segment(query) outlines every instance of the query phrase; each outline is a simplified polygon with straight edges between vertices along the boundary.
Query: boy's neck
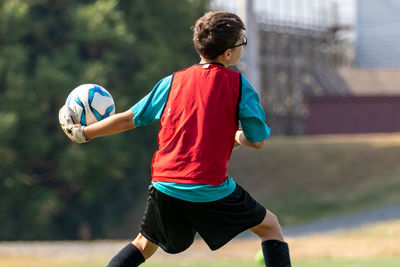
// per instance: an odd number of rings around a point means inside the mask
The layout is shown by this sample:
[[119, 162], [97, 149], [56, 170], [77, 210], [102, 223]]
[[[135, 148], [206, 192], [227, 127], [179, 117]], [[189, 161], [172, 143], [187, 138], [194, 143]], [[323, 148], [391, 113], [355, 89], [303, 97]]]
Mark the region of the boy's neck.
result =
[[221, 64], [226, 67], [227, 67], [227, 63], [225, 62], [223, 58], [218, 57], [218, 58], [212, 60], [206, 59], [201, 57], [200, 63], [198, 64], [208, 64], [217, 63]]

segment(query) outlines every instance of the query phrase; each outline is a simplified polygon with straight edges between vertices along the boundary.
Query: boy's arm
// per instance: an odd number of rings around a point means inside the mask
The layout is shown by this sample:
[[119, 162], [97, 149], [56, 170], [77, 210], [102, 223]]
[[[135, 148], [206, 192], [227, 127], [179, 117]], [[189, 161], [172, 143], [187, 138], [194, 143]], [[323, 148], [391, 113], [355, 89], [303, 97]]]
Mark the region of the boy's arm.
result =
[[171, 75], [161, 80], [153, 89], [149, 94], [128, 110], [109, 117], [86, 127], [76, 124], [76, 115], [69, 107], [65, 106], [62, 107], [59, 112], [59, 119], [61, 127], [69, 138], [76, 143], [84, 143], [94, 138], [118, 133], [138, 127], [147, 125], [160, 118], [164, 106], [167, 99], [170, 86], [172, 79], [172, 75]]
[[251, 141], [247, 139], [242, 130], [238, 130], [236, 133], [235, 137], [235, 141], [240, 145], [241, 145], [253, 148], [260, 149], [264, 144], [264, 139], [263, 141], [255, 142], [251, 142]]
[[265, 114], [261, 106], [259, 97], [256, 91], [252, 87], [245, 77], [241, 74], [241, 83], [242, 87], [241, 94], [241, 98], [239, 104], [239, 119], [241, 123], [241, 129], [237, 131], [235, 136], [235, 140], [238, 144], [249, 147], [259, 149], [263, 146], [264, 142], [270, 135], [270, 128], [266, 125], [265, 120]]
[[134, 114], [130, 109], [126, 111], [121, 113], [116, 114], [105, 119], [97, 122], [86, 127], [84, 127], [83, 132], [84, 136], [89, 140], [97, 137], [115, 134], [135, 128], [133, 122]]
[[133, 112], [129, 110], [125, 112], [114, 115], [105, 119], [92, 124], [86, 127], [76, 123], [77, 121], [75, 112], [67, 106], [64, 105], [59, 112], [59, 121], [61, 126], [65, 133], [73, 142], [80, 143], [85, 143], [92, 139], [96, 137], [114, 134], [117, 133], [134, 128], [133, 118], [134, 116]]

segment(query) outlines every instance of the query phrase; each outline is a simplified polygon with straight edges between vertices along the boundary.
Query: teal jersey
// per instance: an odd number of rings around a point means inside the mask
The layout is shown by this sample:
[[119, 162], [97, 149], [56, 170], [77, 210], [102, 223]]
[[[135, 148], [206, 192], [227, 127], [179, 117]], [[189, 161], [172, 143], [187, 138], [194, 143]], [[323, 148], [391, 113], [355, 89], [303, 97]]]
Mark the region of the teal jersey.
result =
[[[252, 142], [258, 142], [264, 140], [270, 136], [270, 129], [265, 122], [265, 114], [260, 104], [260, 100], [258, 94], [252, 87], [245, 77], [241, 75], [242, 82], [241, 97], [238, 107], [238, 114], [242, 129], [247, 139]], [[236, 188], [236, 184], [231, 176], [225, 182], [220, 185], [188, 184], [165, 182], [153, 182], [154, 187], [161, 192], [176, 198], [192, 202], [209, 202], [224, 198], [233, 192]], [[147, 95], [130, 109], [135, 115], [133, 120], [135, 127], [144, 126], [150, 124], [161, 117], [165, 104], [167, 100], [173, 76], [171, 75], [164, 78], [157, 83], [151, 92]]]
[[225, 182], [220, 185], [189, 184], [178, 183], [164, 182], [153, 182], [153, 186], [158, 190], [165, 194], [169, 195], [176, 198], [192, 202], [209, 202], [218, 200], [223, 198], [227, 196], [233, 192], [236, 188], [236, 184], [231, 176]]

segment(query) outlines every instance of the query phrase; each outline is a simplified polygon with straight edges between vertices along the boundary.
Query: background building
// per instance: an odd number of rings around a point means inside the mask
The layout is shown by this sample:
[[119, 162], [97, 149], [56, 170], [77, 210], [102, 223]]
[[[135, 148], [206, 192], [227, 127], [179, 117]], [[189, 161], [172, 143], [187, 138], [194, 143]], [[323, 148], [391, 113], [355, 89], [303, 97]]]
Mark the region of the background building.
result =
[[398, 44], [400, 40], [400, 2], [388, 0], [358, 0], [357, 5], [357, 22], [356, 26], [357, 38], [355, 49], [355, 63], [353, 68], [340, 68], [338, 71], [340, 82], [333, 83], [323, 75], [319, 75], [318, 83], [320, 88], [323, 88], [322, 92], [309, 92], [307, 99], [309, 111], [306, 128], [306, 133], [313, 134], [340, 133], [356, 133], [395, 132], [400, 131], [400, 50]]
[[399, 45], [400, 41], [400, 1], [386, 0], [359, 0], [357, 7], [357, 35], [356, 58], [356, 63], [357, 67], [368, 68], [400, 68], [400, 49]]

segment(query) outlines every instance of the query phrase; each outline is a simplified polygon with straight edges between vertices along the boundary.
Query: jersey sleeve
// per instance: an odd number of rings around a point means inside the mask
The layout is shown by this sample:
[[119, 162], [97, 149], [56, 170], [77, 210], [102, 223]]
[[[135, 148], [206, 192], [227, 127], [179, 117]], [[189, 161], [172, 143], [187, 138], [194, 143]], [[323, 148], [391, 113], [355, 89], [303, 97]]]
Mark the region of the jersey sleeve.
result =
[[252, 87], [246, 78], [242, 74], [241, 77], [242, 83], [241, 98], [239, 104], [239, 118], [242, 128], [244, 134], [249, 141], [254, 142], [259, 142], [264, 140], [270, 136], [270, 129], [265, 122], [265, 114], [261, 106], [259, 97], [256, 91]]
[[163, 110], [168, 97], [169, 92], [172, 80], [172, 75], [171, 75], [164, 78], [157, 83], [150, 93], [143, 98], [137, 103], [131, 107], [131, 110], [134, 114], [133, 122], [135, 127], [145, 126], [150, 124], [156, 120], [160, 119]]

